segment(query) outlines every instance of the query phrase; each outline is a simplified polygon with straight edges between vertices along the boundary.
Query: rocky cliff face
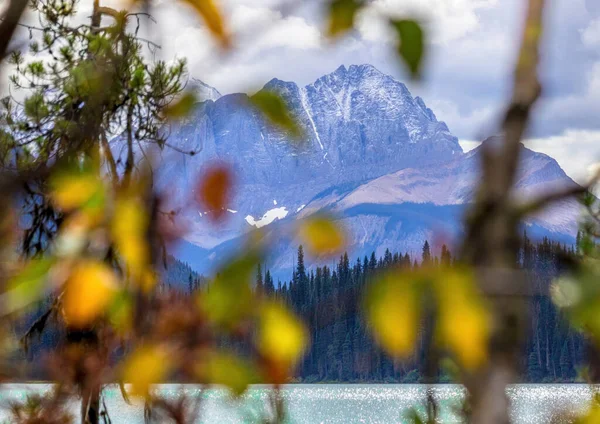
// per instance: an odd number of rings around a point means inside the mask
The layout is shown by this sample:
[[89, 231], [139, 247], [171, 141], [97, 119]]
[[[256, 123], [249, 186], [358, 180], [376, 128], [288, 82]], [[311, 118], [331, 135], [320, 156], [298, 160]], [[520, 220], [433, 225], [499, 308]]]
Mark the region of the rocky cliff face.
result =
[[214, 160], [230, 163], [237, 177], [237, 193], [231, 205], [232, 219], [227, 227], [216, 232], [201, 215], [188, 214], [194, 231], [189, 240], [204, 247], [211, 247], [248, 229], [268, 213], [279, 217], [293, 213], [309, 202], [312, 197], [329, 187], [344, 184], [358, 184], [410, 166], [420, 166], [447, 161], [463, 154], [456, 138], [451, 135], [445, 123], [440, 122], [420, 98], [413, 98], [405, 85], [380, 72], [370, 65], [342, 67], [304, 87], [274, 79], [262, 89], [280, 93], [289, 105], [291, 112], [304, 128], [304, 140], [290, 140], [281, 132], [269, 126], [249, 104], [246, 94], [225, 95], [199, 104], [192, 116], [170, 129], [169, 143], [184, 151], [198, 151], [197, 155], [189, 156], [169, 150], [164, 152], [159, 181], [163, 187], [168, 187], [175, 203], [181, 202], [193, 192], [194, 182], [206, 163]]
[[[465, 154], [445, 123], [439, 121], [421, 98], [412, 96], [405, 85], [367, 65], [342, 67], [304, 87], [273, 78], [263, 89], [280, 93], [304, 131], [303, 140], [289, 140], [284, 133], [269, 126], [249, 104], [246, 94], [219, 95], [217, 91], [199, 82], [195, 82], [208, 100], [198, 104], [192, 116], [170, 128], [169, 143], [184, 152], [195, 151], [193, 157], [166, 148], [159, 164], [158, 183], [171, 197], [172, 206], [176, 208], [193, 196], [197, 177], [208, 163], [216, 161], [228, 163], [236, 175], [236, 193], [231, 203], [226, 224], [215, 228], [202, 210], [182, 208], [181, 217], [187, 220], [190, 231], [180, 257], [204, 272], [240, 244], [240, 237], [246, 232], [261, 226], [271, 231], [281, 224], [324, 210], [334, 213], [353, 236], [349, 249], [351, 254], [364, 255], [376, 249], [379, 255], [386, 249], [419, 252], [424, 239], [450, 243], [458, 239], [462, 233], [461, 217], [474, 192], [479, 173], [479, 148]], [[525, 149], [516, 196], [530, 196], [561, 185], [574, 184], [551, 157]], [[578, 208], [574, 201], [565, 201], [526, 222], [532, 232], [568, 240], [576, 230]], [[280, 270], [290, 269], [298, 241], [291, 238], [276, 237], [272, 242], [275, 247], [271, 267]]]

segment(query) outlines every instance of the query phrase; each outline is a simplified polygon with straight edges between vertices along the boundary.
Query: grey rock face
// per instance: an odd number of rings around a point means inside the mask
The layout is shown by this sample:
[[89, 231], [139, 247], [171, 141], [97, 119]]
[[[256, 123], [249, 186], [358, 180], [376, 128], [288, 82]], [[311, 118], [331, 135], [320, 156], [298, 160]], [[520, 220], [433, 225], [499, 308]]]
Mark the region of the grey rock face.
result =
[[[218, 262], [242, 245], [243, 234], [262, 225], [270, 235], [273, 255], [267, 265], [275, 275], [285, 277], [292, 267], [298, 240], [291, 234], [283, 235], [279, 230], [313, 213], [326, 211], [334, 214], [351, 236], [348, 251], [353, 256], [369, 254], [374, 250], [381, 255], [386, 248], [418, 255], [424, 240], [429, 239], [436, 253], [444, 242], [452, 247], [462, 235], [462, 217], [473, 196], [479, 176], [480, 148], [464, 154], [458, 141], [419, 97], [413, 98], [406, 86], [369, 65], [342, 67], [304, 87], [273, 78], [263, 89], [278, 92], [285, 100], [291, 112], [304, 131], [303, 140], [291, 140], [282, 132], [270, 126], [250, 104], [246, 94], [218, 95], [217, 91], [199, 82], [194, 82], [206, 95], [207, 100], [197, 105], [192, 116], [170, 127], [169, 143], [184, 152], [197, 152], [191, 156], [169, 149], [161, 152], [157, 175], [158, 186], [169, 195], [172, 208], [181, 210], [179, 217], [187, 223], [187, 241], [179, 257], [201, 272], [210, 272]], [[189, 200], [194, 197], [198, 178], [210, 164], [217, 162], [229, 164], [236, 178], [236, 189], [224, 224], [214, 226], [206, 213]], [[574, 183], [553, 159], [525, 148], [515, 195], [529, 198], [545, 191]], [[579, 209], [575, 201], [563, 201], [525, 222], [530, 234], [547, 235], [565, 241], [571, 240], [576, 230]], [[321, 259], [306, 257], [308, 265]], [[499, 138], [490, 138], [486, 143], [499, 143]]]
[[197, 176], [209, 162], [219, 161], [230, 164], [237, 178], [237, 193], [231, 204], [231, 219], [226, 227], [215, 231], [203, 215], [187, 213], [192, 229], [190, 240], [204, 247], [211, 247], [251, 228], [244, 218], [249, 215], [257, 220], [277, 205], [291, 214], [309, 202], [312, 197], [329, 187], [344, 184], [357, 184], [411, 166], [444, 162], [463, 153], [458, 140], [451, 135], [445, 123], [439, 122], [421, 98], [413, 98], [405, 85], [382, 73], [370, 65], [342, 67], [304, 87], [275, 79], [267, 83], [263, 89], [277, 92], [285, 99], [292, 114], [302, 126], [305, 136], [303, 140], [291, 140], [283, 133], [267, 124], [250, 105], [245, 94], [227, 95], [198, 104], [193, 116], [171, 128], [169, 143], [186, 152], [197, 151], [196, 155], [188, 156], [172, 151], [165, 151], [158, 186], [166, 187], [175, 204], [183, 204], [185, 198], [192, 196]]

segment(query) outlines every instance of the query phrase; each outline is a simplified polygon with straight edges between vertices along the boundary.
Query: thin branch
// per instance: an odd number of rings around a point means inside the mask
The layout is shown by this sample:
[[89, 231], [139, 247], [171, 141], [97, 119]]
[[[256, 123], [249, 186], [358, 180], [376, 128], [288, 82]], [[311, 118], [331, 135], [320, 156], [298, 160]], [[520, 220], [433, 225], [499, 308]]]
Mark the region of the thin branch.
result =
[[580, 186], [578, 185], [574, 187], [569, 187], [561, 190], [550, 192], [538, 197], [538, 198], [523, 205], [518, 207], [516, 213], [519, 218], [536, 212], [546, 207], [555, 202], [582, 195], [589, 191], [590, 185]]

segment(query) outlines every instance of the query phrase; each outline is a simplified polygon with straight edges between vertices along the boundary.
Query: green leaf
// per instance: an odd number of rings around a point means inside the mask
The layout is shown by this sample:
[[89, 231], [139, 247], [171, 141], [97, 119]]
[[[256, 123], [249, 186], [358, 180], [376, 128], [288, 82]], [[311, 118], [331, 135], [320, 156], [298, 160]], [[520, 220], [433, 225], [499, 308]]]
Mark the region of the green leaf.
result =
[[589, 191], [586, 191], [582, 197], [581, 200], [584, 206], [588, 207], [592, 207], [594, 204], [596, 199], [594, 195]]
[[186, 92], [176, 101], [165, 108], [164, 113], [165, 117], [172, 119], [182, 118], [189, 114], [197, 100], [196, 95], [191, 92]]
[[363, 4], [355, 0], [334, 0], [329, 4], [328, 27], [328, 36], [335, 37], [342, 35], [353, 28], [356, 14], [362, 8]]
[[199, 364], [197, 368], [197, 373], [200, 378], [210, 384], [223, 385], [227, 387], [236, 396], [242, 395], [246, 390], [250, 384], [255, 384], [259, 382], [259, 378], [258, 374], [251, 363], [226, 351], [211, 352], [204, 358], [203, 363]]
[[425, 46], [424, 39], [424, 33], [422, 28], [419, 23], [413, 20], [392, 20], [391, 24], [398, 36], [398, 53], [408, 68], [413, 78], [419, 78]]
[[300, 137], [302, 133], [300, 128], [295, 120], [291, 116], [284, 100], [277, 94], [269, 91], [261, 90], [251, 97], [250, 99], [253, 105], [274, 125], [285, 131], [293, 137]]
[[260, 261], [259, 255], [252, 251], [231, 261], [218, 272], [215, 279], [200, 296], [199, 301], [200, 309], [206, 314], [208, 319], [217, 325], [229, 329], [235, 328], [240, 321], [250, 315], [255, 308], [251, 284], [257, 265]]
[[49, 258], [33, 259], [26, 264], [24, 268], [9, 281], [8, 286], [8, 290], [3, 297], [7, 300], [4, 306], [6, 314], [18, 310], [44, 297], [46, 292], [45, 285], [47, 279], [47, 275], [54, 261]]

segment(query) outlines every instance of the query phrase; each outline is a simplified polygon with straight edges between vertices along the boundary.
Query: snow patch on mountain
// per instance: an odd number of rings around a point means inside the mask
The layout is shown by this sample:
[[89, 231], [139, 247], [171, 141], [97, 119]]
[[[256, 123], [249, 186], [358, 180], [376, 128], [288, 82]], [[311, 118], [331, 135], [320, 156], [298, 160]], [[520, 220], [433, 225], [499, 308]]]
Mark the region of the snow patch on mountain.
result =
[[283, 207], [274, 208], [268, 211], [257, 221], [253, 216], [249, 215], [245, 217], [246, 222], [252, 226], [255, 226], [256, 228], [260, 228], [272, 223], [274, 221], [278, 219], [282, 219], [286, 217], [289, 213], [284, 205]]

